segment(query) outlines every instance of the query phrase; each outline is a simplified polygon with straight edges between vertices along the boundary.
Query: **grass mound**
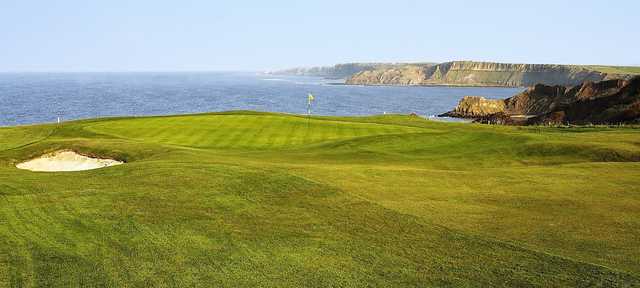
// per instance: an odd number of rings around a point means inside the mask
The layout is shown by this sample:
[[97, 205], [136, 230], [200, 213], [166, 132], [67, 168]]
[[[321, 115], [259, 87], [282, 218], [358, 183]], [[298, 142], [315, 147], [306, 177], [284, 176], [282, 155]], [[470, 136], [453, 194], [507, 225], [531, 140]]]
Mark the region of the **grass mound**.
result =
[[[640, 285], [639, 216], [640, 212], [640, 132], [632, 128], [580, 129], [499, 127], [435, 122], [395, 115], [365, 117], [314, 117], [252, 112], [230, 112], [183, 116], [85, 120], [53, 125], [0, 128], [0, 283], [10, 286], [113, 286], [318, 287], [514, 286], [625, 287]], [[36, 173], [15, 169], [15, 163], [60, 148], [125, 160], [129, 164], [103, 169], [60, 174]]]

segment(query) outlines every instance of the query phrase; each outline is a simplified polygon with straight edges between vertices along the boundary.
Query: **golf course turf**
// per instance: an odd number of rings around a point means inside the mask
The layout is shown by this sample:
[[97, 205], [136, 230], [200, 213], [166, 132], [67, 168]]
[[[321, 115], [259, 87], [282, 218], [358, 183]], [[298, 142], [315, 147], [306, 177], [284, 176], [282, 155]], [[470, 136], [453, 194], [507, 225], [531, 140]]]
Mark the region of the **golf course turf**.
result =
[[[397, 115], [361, 117], [316, 117], [243, 111], [177, 116], [93, 119], [54, 124], [0, 128], [0, 287], [69, 286], [112, 287], [479, 287], [640, 287], [640, 129], [632, 127], [611, 128], [605, 127], [514, 127], [435, 122], [416, 117]], [[15, 164], [61, 149], [124, 161], [123, 165], [88, 171], [49, 173], [16, 169]]]

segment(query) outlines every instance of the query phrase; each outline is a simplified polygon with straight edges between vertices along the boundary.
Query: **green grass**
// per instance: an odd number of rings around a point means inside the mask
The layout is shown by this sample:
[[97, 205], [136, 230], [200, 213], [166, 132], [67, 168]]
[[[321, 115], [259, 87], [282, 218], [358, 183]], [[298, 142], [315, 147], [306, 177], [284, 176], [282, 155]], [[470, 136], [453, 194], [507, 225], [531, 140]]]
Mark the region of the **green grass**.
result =
[[[398, 115], [363, 117], [311, 117], [242, 111], [185, 116], [99, 119], [69, 122], [59, 126], [47, 125], [0, 128], [0, 287], [68, 286], [145, 287], [163, 286], [260, 287], [627, 287], [640, 286], [640, 131], [636, 128], [558, 128], [486, 126], [471, 124], [440, 123]], [[59, 148], [125, 160], [125, 165], [83, 172], [41, 173], [17, 170], [16, 163]]]
[[585, 68], [605, 73], [620, 74], [640, 74], [640, 67], [636, 66], [613, 66], [593, 65], [582, 66], [585, 67]]

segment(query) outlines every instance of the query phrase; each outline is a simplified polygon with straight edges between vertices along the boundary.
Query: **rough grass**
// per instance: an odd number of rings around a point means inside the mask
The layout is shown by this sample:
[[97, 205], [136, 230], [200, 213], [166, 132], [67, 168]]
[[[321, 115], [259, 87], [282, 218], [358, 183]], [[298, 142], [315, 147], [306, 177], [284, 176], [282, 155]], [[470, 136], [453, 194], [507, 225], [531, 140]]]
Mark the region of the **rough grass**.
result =
[[640, 74], [640, 67], [634, 66], [610, 66], [594, 65], [591, 65], [587, 66], [583, 66], [589, 69], [605, 73], [620, 74]]
[[[502, 287], [627, 287], [640, 285], [640, 162], [640, 130], [629, 128], [568, 129], [558, 128], [526, 128], [440, 123], [405, 116], [341, 117], [314, 117], [248, 112], [231, 112], [188, 116], [108, 119], [70, 122], [57, 126], [26, 126], [0, 129], [0, 285], [19, 287], [46, 286], [120, 286], [305, 287]], [[44, 152], [65, 148], [126, 160], [127, 164], [98, 170], [61, 173], [37, 173], [15, 169], [14, 164]]]

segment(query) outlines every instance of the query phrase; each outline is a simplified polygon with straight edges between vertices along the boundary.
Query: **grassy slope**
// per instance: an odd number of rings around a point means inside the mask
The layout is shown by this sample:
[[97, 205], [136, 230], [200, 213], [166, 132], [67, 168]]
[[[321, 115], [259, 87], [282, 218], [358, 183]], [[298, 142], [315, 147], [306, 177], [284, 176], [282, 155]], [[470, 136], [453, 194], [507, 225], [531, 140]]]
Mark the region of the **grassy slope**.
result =
[[[321, 117], [310, 119], [286, 115], [240, 112], [190, 116], [73, 121], [60, 126], [34, 126], [0, 129], [0, 286], [94, 285], [99, 286], [193, 286], [309, 287], [344, 286], [627, 286], [640, 285], [640, 189], [640, 131], [633, 129], [571, 129], [499, 127], [438, 123], [401, 116], [386, 116], [355, 118]], [[127, 160], [128, 164], [99, 170], [67, 173], [36, 173], [14, 169], [14, 163], [60, 147]]]
[[585, 68], [605, 73], [620, 74], [640, 74], [640, 67], [634, 66], [612, 66], [592, 65], [583, 66], [585, 67]]

